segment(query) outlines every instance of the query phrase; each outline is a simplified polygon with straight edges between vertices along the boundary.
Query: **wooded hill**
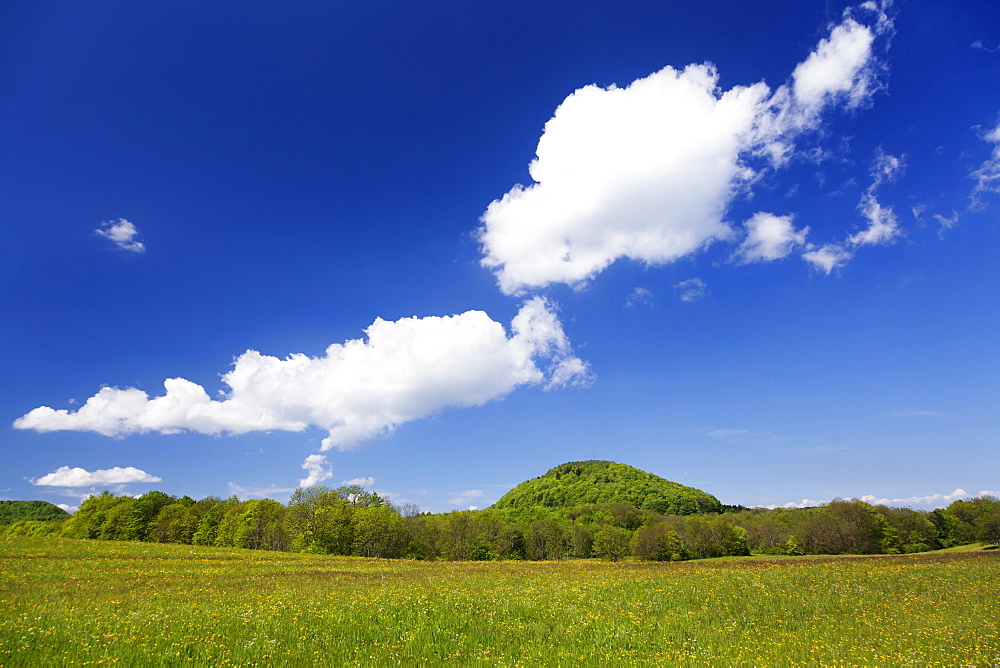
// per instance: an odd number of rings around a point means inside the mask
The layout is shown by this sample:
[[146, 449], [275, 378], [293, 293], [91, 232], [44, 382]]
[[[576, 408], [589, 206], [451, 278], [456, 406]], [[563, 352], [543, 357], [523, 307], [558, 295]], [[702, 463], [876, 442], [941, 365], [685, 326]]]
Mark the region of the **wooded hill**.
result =
[[626, 557], [662, 561], [754, 554], [873, 554], [918, 552], [977, 542], [1000, 546], [1000, 501], [991, 497], [953, 501], [946, 509], [926, 511], [871, 505], [857, 499], [837, 500], [814, 508], [749, 509], [721, 506], [713, 496], [620, 464], [596, 461], [567, 463], [515, 488], [492, 508], [439, 514], [421, 513], [415, 506], [394, 507], [389, 501], [358, 486], [334, 488], [316, 486], [294, 491], [287, 505], [270, 499], [177, 498], [155, 490], [136, 498], [103, 493], [85, 500], [78, 511], [64, 521], [19, 520], [0, 529], [0, 535], [47, 535], [87, 539], [142, 541], [371, 557], [451, 560], [601, 558], [616, 560]]
[[548, 507], [566, 507], [604, 503], [626, 503], [636, 508], [652, 510], [658, 513], [684, 515], [721, 512], [722, 506], [716, 497], [693, 487], [688, 487], [627, 465], [608, 461], [591, 460], [563, 464], [548, 471], [544, 475], [519, 484], [492, 506], [498, 509], [523, 509], [537, 506]]
[[45, 501], [35, 500], [31, 501], [0, 501], [0, 526], [24, 520], [35, 521], [46, 521], [63, 520], [69, 518], [69, 513], [55, 505]]

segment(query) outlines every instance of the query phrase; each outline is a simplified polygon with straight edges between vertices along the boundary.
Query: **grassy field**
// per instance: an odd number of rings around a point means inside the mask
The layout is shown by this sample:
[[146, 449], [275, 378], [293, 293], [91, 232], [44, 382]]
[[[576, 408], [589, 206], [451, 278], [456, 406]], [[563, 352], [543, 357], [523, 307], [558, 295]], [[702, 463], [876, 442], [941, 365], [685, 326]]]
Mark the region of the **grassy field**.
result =
[[0, 540], [0, 666], [78, 665], [116, 662], [128, 665], [288, 665], [319, 664], [400, 665], [451, 663], [458, 665], [741, 665], [1000, 666], [1000, 556], [995, 552], [964, 552], [870, 558], [739, 558], [681, 563], [537, 562], [466, 563], [386, 561], [153, 544], [19, 538]]

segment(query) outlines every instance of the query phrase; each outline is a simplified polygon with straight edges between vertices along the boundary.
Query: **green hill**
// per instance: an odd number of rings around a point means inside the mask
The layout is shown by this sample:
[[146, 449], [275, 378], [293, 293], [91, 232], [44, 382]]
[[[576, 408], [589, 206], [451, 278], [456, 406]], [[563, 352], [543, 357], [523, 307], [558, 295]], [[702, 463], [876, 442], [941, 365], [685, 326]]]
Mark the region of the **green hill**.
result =
[[685, 514], [721, 512], [722, 507], [717, 498], [703, 491], [676, 483], [627, 465], [608, 461], [567, 462], [550, 470], [544, 475], [522, 483], [510, 491], [494, 504], [494, 508], [564, 507], [598, 503], [627, 503], [639, 508], [650, 509], [660, 513]]
[[48, 502], [42, 501], [0, 501], [0, 525], [10, 524], [22, 520], [47, 521], [67, 519], [69, 515], [66, 511]]

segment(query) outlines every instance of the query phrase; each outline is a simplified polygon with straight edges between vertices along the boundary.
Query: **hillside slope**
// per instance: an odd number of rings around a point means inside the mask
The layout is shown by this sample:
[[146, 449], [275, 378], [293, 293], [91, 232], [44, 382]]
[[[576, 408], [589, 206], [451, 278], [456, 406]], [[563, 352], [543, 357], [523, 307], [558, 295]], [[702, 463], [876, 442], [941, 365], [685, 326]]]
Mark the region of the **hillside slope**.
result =
[[562, 507], [596, 503], [624, 503], [662, 513], [684, 514], [721, 512], [722, 507], [717, 498], [698, 489], [682, 485], [627, 465], [608, 461], [593, 460], [563, 464], [550, 470], [542, 476], [523, 482], [506, 494], [494, 504], [494, 508]]
[[67, 519], [70, 515], [64, 510], [46, 501], [0, 501], [0, 525], [9, 524], [23, 520], [47, 521]]

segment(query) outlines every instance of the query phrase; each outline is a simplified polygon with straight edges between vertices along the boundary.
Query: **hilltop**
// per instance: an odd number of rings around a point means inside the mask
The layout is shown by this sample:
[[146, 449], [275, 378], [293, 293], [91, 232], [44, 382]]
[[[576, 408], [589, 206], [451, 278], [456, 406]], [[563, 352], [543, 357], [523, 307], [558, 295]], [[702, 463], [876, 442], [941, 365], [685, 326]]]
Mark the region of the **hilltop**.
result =
[[31, 501], [0, 501], [0, 526], [24, 520], [33, 521], [50, 521], [66, 519], [70, 516], [66, 511], [48, 502], [37, 500]]
[[598, 503], [626, 503], [642, 509], [650, 509], [663, 514], [721, 513], [722, 506], [717, 498], [701, 490], [679, 484], [630, 466], [609, 461], [591, 460], [566, 463], [551, 469], [542, 476], [523, 482], [506, 494], [494, 504], [494, 508], [566, 507]]

